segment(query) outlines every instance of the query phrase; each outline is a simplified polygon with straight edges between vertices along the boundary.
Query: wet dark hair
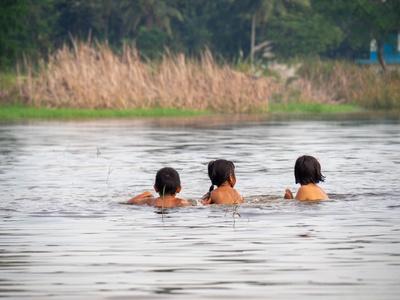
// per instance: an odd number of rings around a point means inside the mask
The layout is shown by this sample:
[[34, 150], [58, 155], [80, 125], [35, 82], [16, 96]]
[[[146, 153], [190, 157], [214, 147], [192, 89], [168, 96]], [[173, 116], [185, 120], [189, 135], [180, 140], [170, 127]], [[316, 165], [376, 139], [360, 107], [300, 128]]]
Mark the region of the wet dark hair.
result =
[[208, 167], [208, 174], [212, 184], [210, 188], [210, 192], [214, 189], [214, 185], [220, 186], [223, 183], [229, 180], [229, 176], [234, 173], [235, 166], [234, 166], [233, 162], [223, 159], [220, 159], [209, 162]]
[[[161, 196], [164, 192], [164, 195], [173, 195], [178, 190], [181, 185], [180, 178], [178, 172], [174, 169], [170, 167], [166, 167], [161, 169], [157, 172], [155, 181], [155, 185], [158, 190], [158, 191]], [[164, 190], [165, 186], [165, 192]]]
[[321, 168], [320, 164], [317, 159], [311, 156], [305, 155], [300, 157], [296, 160], [295, 167], [294, 171], [296, 184], [299, 183], [302, 185], [305, 185], [311, 183], [315, 184], [321, 181], [323, 182], [325, 178], [321, 173]]

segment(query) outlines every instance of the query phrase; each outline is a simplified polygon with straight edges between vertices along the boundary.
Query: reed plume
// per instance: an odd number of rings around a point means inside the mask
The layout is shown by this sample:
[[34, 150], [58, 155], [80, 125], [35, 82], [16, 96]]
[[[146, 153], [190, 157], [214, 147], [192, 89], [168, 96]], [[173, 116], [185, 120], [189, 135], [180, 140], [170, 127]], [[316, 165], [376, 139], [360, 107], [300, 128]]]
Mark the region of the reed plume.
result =
[[27, 66], [27, 79], [22, 83], [21, 96], [29, 106], [36, 107], [82, 109], [117, 109], [154, 108], [160, 107], [199, 110], [210, 110], [216, 112], [248, 112], [267, 109], [270, 98], [280, 88], [274, 78], [261, 78], [257, 79], [235, 70], [226, 64], [220, 65], [207, 49], [198, 60], [186, 57], [182, 54], [173, 55], [167, 52], [159, 61], [155, 62], [141, 59], [135, 48], [124, 46], [121, 55], [115, 55], [107, 45], [90, 46], [88, 43], [73, 41], [73, 48], [63, 47], [50, 56], [46, 62], [42, 61], [38, 71], [34, 74], [31, 67]]

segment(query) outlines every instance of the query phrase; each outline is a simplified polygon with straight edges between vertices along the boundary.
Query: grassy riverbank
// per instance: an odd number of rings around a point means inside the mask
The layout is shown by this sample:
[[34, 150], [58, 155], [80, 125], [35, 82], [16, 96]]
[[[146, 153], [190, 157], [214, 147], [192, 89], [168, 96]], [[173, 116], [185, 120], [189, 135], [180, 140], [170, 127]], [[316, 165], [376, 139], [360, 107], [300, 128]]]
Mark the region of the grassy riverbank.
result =
[[247, 62], [239, 64], [229, 64], [216, 60], [208, 50], [198, 59], [188, 58], [183, 55], [165, 55], [162, 59], [155, 61], [144, 60], [135, 49], [126, 47], [122, 53], [117, 54], [111, 51], [106, 45], [94, 47], [84, 43], [75, 43], [73, 49], [64, 47], [37, 65], [25, 64], [23, 74], [17, 71], [13, 74], [0, 74], [0, 118], [94, 118], [146, 116], [186, 116], [207, 114], [246, 113], [293, 112], [329, 113], [353, 111], [361, 108], [372, 110], [400, 110], [400, 70], [395, 68], [384, 75], [374, 66], [362, 66], [355, 63], [347, 62], [313, 60], [295, 63], [291, 66], [283, 64], [256, 65], [254, 71]]
[[[17, 106], [0, 107], [0, 119], [6, 120], [9, 119], [58, 119], [62, 120], [69, 119], [85, 119], [108, 118], [120, 118], [143, 117], [176, 117], [199, 116], [216, 114], [210, 111], [183, 110], [172, 108], [141, 109], [127, 110], [91, 110], [79, 109], [75, 110], [71, 109], [56, 109], [32, 108]], [[353, 105], [326, 105], [316, 104], [280, 105], [276, 104], [270, 106], [268, 111], [253, 112], [256, 114], [277, 113], [319, 113], [323, 114], [342, 113], [359, 111], [360, 107]]]
[[185, 110], [173, 108], [140, 109], [124, 110], [110, 110], [66, 109], [55, 109], [35, 108], [10, 106], [0, 108], [0, 119], [80, 119], [103, 118], [117, 118], [140, 117], [164, 117], [187, 116], [195, 116], [211, 114], [211, 112], [205, 111]]
[[96, 48], [84, 43], [79, 43], [72, 49], [65, 47], [59, 50], [45, 62], [41, 63], [37, 70], [30, 66], [25, 67], [26, 76], [22, 79], [18, 80], [16, 88], [23, 103], [30, 107], [49, 107], [53, 108], [119, 110], [152, 109], [160, 107], [196, 111], [212, 111], [218, 113], [240, 113], [266, 109], [269, 101], [273, 94], [279, 91], [281, 86], [273, 77], [254, 78], [247, 74], [237, 71], [226, 64], [220, 64], [215, 60], [210, 51], [205, 51], [199, 59], [185, 57], [183, 54], [167, 55], [156, 61], [143, 60], [135, 48], [125, 47], [123, 52], [118, 55], [114, 53], [105, 45]]
[[320, 113], [325, 114], [336, 113], [340, 113], [353, 112], [362, 110], [361, 106], [356, 105], [346, 104], [331, 105], [327, 105], [316, 103], [309, 104], [271, 104], [270, 107], [269, 112], [277, 112], [300, 113]]

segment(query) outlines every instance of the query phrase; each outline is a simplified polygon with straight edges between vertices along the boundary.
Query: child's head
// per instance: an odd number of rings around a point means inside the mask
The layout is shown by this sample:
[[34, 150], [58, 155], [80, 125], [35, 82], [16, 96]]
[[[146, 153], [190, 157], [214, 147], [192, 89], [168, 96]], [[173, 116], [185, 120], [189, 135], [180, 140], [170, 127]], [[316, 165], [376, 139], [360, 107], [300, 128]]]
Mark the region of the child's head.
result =
[[[175, 169], [168, 167], [166, 167], [159, 170], [156, 175], [155, 184], [155, 188], [157, 192], [161, 195], [173, 195], [178, 192], [181, 186], [180, 178], [178, 173]], [[165, 186], [165, 191], [164, 189]]]
[[316, 184], [321, 181], [324, 181], [325, 177], [321, 173], [321, 168], [320, 164], [317, 159], [311, 156], [304, 155], [300, 157], [296, 160], [294, 174], [295, 172], [295, 179], [296, 183], [300, 183], [302, 185], [306, 185], [312, 183]]
[[[234, 169], [235, 169], [233, 162], [226, 160], [222, 159], [218, 159], [218, 160], [211, 161], [208, 165], [208, 174], [211, 181], [213, 185], [219, 186], [225, 182], [229, 182], [233, 180], [236, 181]], [[231, 184], [235, 185], [235, 182], [231, 182]]]

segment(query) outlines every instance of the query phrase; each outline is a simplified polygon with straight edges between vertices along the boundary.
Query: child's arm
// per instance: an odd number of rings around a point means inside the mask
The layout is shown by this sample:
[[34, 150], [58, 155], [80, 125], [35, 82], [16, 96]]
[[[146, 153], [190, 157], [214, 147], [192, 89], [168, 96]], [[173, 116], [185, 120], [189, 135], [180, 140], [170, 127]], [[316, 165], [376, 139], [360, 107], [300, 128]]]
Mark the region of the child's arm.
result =
[[202, 199], [201, 203], [204, 205], [210, 204], [211, 202], [211, 193], [209, 192], [203, 196]]
[[286, 189], [285, 192], [284, 199], [294, 199], [294, 197], [292, 193], [289, 189]]
[[127, 203], [132, 204], [143, 204], [147, 203], [148, 199], [148, 198], [152, 198], [154, 197], [150, 191], [147, 191], [143, 193], [134, 197], [127, 202]]

